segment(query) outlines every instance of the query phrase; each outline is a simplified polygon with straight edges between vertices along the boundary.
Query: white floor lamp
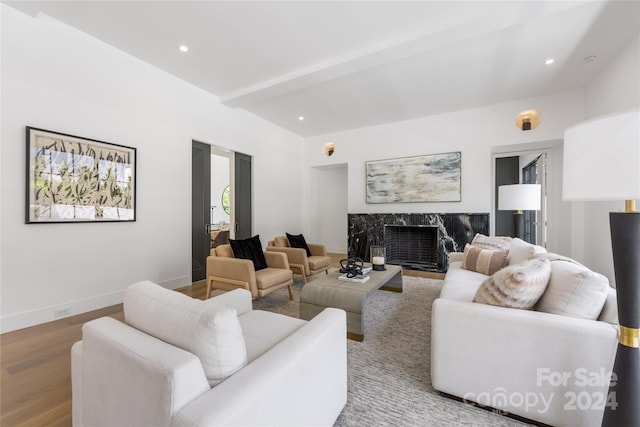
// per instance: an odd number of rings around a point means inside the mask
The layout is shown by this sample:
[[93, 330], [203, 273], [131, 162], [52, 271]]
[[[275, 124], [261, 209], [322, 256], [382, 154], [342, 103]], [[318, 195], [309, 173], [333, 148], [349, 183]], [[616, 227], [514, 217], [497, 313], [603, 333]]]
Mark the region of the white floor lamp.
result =
[[610, 212], [610, 223], [617, 296], [620, 336], [613, 370], [618, 380], [611, 383], [609, 390], [610, 400], [605, 408], [603, 426], [637, 426], [640, 422], [640, 360], [639, 339], [640, 317], [640, 212], [635, 211], [635, 200], [640, 198], [640, 110], [636, 109], [597, 118], [577, 125], [567, 130], [564, 135], [563, 178], [563, 199], [589, 201], [626, 200], [625, 212]]
[[503, 185], [498, 187], [498, 210], [507, 210], [514, 211], [514, 236], [522, 239], [524, 235], [524, 215], [523, 211], [533, 210], [537, 211], [541, 209], [541, 184], [513, 184], [511, 185]]

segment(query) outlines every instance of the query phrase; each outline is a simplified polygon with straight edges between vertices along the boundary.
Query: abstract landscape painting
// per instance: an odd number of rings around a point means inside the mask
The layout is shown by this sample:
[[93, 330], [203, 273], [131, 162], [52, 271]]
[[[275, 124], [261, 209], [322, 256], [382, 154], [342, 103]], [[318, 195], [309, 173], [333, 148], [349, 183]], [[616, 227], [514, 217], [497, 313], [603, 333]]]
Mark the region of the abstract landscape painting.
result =
[[366, 162], [366, 185], [367, 203], [430, 202], [461, 202], [461, 152], [456, 152], [373, 161]]

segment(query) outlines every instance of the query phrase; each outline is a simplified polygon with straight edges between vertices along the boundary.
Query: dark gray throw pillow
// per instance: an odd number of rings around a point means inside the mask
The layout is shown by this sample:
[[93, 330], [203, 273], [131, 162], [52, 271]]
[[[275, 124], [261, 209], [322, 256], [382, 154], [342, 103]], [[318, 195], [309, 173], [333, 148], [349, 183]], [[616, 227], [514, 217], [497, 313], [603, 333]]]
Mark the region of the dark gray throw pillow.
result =
[[256, 271], [267, 268], [266, 260], [263, 252], [261, 243], [258, 235], [247, 239], [238, 240], [228, 239], [235, 257], [239, 258], [252, 260]]
[[305, 249], [308, 257], [312, 256], [311, 252], [307, 244], [303, 235], [301, 234], [297, 235], [293, 235], [286, 232], [286, 236], [288, 240], [291, 247], [297, 248], [301, 248]]

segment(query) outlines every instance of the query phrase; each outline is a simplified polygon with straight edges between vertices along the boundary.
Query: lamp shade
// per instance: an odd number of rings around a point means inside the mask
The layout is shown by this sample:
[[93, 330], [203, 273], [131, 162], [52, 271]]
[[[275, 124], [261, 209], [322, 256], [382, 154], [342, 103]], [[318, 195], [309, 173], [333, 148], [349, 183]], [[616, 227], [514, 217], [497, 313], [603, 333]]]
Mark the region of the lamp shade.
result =
[[581, 123], [566, 130], [564, 136], [563, 175], [563, 200], [629, 200], [640, 199], [640, 108], [597, 118]]
[[541, 184], [514, 184], [512, 185], [504, 185], [498, 187], [498, 210], [541, 210]]

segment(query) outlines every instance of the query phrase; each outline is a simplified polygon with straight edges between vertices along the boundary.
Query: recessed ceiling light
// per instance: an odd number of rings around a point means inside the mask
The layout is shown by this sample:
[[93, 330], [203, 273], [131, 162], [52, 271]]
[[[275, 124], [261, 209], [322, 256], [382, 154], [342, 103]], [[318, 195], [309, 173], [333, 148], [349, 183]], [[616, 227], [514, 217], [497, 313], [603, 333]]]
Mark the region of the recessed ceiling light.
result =
[[304, 117], [303, 116], [299, 116], [298, 119], [299, 121], [303, 121], [304, 119]]
[[549, 58], [545, 60], [545, 65], [550, 65], [554, 63], [554, 59], [553, 58]]
[[180, 45], [178, 49], [182, 52], [185, 53], [189, 51], [189, 48], [188, 47], [184, 45]]

